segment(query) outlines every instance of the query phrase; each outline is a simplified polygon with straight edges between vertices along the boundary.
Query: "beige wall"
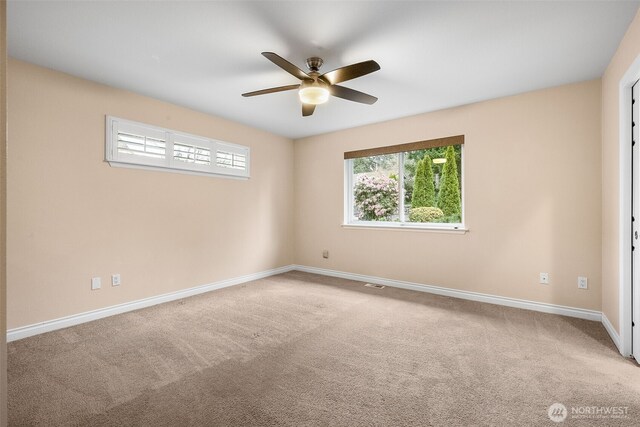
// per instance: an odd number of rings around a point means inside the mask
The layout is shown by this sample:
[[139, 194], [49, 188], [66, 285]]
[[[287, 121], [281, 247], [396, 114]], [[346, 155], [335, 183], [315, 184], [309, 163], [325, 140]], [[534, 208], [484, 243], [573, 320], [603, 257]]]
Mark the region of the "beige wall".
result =
[[620, 205], [619, 193], [620, 189], [619, 180], [620, 169], [619, 164], [619, 84], [622, 77], [636, 58], [640, 53], [640, 11], [630, 26], [602, 78], [602, 214], [603, 218], [602, 231], [602, 262], [603, 284], [602, 310], [615, 329], [619, 332], [619, 263], [620, 259], [619, 246], [619, 223]]
[[[8, 252], [7, 257], [8, 291], [8, 327], [13, 328], [291, 264], [293, 260], [293, 141], [232, 122], [18, 61], [9, 60], [8, 86], [11, 160], [8, 166]], [[104, 160], [105, 114], [250, 146], [251, 150], [251, 180], [240, 180], [110, 167]], [[103, 285], [100, 291], [90, 291], [90, 278], [102, 276]], [[121, 273], [122, 286], [114, 288], [109, 284], [112, 273]]]
[[7, 393], [6, 332], [6, 218], [6, 145], [7, 127], [6, 118], [7, 114], [6, 82], [7, 57], [6, 50], [6, 1], [1, 1], [0, 6], [0, 427], [6, 426], [7, 420]]
[[[599, 80], [544, 90], [299, 140], [294, 142], [228, 121], [11, 59], [9, 66], [9, 113], [12, 160], [9, 165], [8, 248], [8, 328], [12, 328], [290, 264], [306, 265], [596, 310], [601, 310], [601, 238], [607, 234], [601, 229], [601, 88]], [[415, 231], [398, 231], [342, 228], [343, 206], [343, 151], [465, 133], [465, 206], [469, 233], [463, 235]], [[116, 168], [104, 163], [104, 116], [108, 114], [252, 146], [252, 180], [244, 181]], [[113, 272], [122, 274], [123, 286], [112, 289], [108, 279]], [[589, 291], [577, 290], [577, 275], [589, 276]], [[103, 290], [90, 291], [90, 277], [103, 277]], [[539, 271], [550, 272], [551, 285], [543, 286], [537, 283]], [[322, 249], [331, 250], [328, 261], [321, 258]], [[172, 225], [181, 220], [182, 228]]]
[[[542, 302], [596, 310], [601, 309], [601, 126], [601, 92], [600, 79], [465, 106], [299, 140], [295, 144], [296, 263], [304, 265]], [[347, 151], [441, 137], [464, 133], [466, 139], [464, 155], [465, 210], [469, 232], [463, 235], [418, 231], [399, 231], [343, 228], [343, 153]], [[578, 275], [589, 276], [589, 290], [577, 289]], [[538, 284], [538, 272], [549, 272], [551, 284], [546, 286]], [[330, 259], [322, 259], [322, 249], [330, 250]]]

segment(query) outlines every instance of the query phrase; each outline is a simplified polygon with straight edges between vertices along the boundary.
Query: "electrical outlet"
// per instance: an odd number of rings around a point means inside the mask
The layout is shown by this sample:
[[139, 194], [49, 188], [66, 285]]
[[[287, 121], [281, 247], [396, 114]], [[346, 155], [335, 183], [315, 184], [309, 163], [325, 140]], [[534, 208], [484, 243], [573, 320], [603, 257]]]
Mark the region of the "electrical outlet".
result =
[[539, 283], [542, 284], [549, 284], [549, 273], [547, 273], [541, 272], [539, 276]]
[[581, 289], [588, 289], [588, 281], [587, 277], [578, 277], [578, 288]]
[[120, 274], [113, 274], [111, 277], [112, 282], [112, 286], [119, 286], [121, 283], [121, 278]]
[[329, 251], [325, 249], [326, 250], [323, 250], [322, 254], [323, 258], [328, 259], [329, 257]]
[[93, 290], [97, 290], [101, 288], [101, 278], [99, 277], [93, 277], [91, 280], [91, 289]]

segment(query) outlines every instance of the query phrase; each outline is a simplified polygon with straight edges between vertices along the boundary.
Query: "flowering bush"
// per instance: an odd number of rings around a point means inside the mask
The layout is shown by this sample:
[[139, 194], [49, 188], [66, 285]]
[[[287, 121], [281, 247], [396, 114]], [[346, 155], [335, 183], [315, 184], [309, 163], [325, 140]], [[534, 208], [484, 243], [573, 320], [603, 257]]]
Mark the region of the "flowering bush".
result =
[[392, 215], [397, 212], [398, 202], [398, 184], [396, 179], [379, 176], [372, 176], [364, 175], [358, 178], [354, 188], [354, 196], [355, 200], [356, 214], [359, 220], [373, 221], [390, 220]]

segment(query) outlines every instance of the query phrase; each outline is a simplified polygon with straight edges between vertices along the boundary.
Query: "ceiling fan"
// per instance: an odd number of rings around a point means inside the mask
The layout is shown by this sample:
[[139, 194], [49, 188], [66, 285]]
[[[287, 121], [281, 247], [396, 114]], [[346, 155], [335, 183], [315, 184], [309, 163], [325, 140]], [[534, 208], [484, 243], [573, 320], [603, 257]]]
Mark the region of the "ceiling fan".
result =
[[322, 59], [318, 57], [307, 58], [306, 63], [310, 72], [306, 73], [299, 68], [273, 52], [262, 52], [262, 55], [284, 70], [303, 82], [297, 84], [277, 87], [250, 92], [242, 94], [243, 97], [248, 97], [297, 89], [302, 105], [302, 116], [308, 116], [312, 115], [317, 105], [327, 102], [330, 95], [351, 101], [367, 104], [374, 104], [378, 98], [337, 84], [366, 75], [380, 69], [379, 64], [372, 60], [362, 62], [342, 67], [320, 75], [319, 70], [323, 63]]

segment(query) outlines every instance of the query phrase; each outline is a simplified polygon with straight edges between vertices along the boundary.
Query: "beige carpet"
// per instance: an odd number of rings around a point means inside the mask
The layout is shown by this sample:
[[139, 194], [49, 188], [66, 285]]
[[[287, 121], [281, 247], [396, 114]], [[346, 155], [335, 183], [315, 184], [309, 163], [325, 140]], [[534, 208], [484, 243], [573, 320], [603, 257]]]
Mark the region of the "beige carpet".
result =
[[294, 272], [14, 342], [9, 344], [9, 418], [11, 426], [45, 425], [128, 426], [379, 426], [553, 425], [546, 411], [555, 401], [570, 407], [627, 407], [627, 418], [579, 419], [569, 416], [564, 425], [640, 425], [640, 368], [621, 357], [599, 323], [390, 288], [380, 290], [364, 287], [362, 283]]

